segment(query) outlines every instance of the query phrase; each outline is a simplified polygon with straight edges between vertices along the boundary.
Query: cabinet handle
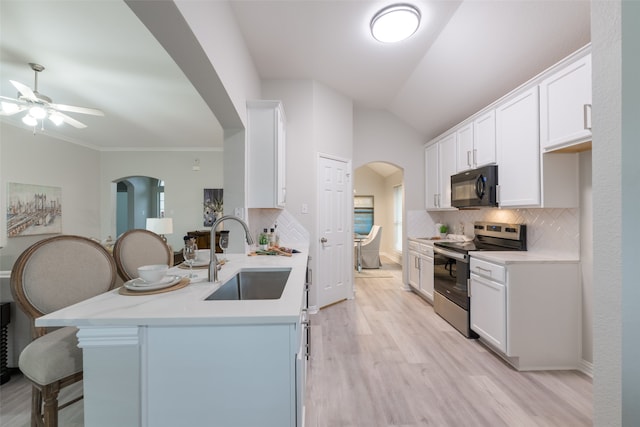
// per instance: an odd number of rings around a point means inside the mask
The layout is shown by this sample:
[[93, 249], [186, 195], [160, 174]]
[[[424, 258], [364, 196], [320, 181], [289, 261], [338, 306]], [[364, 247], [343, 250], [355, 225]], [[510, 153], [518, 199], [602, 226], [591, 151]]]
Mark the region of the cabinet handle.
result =
[[471, 159], [470, 160], [471, 155], [471, 151], [469, 149], [467, 152], [467, 162], [468, 166], [472, 166]]
[[592, 105], [590, 104], [584, 104], [583, 107], [583, 121], [584, 129], [586, 129], [591, 130], [592, 126], [591, 125], [591, 111]]
[[433, 197], [433, 203], [434, 207], [437, 207], [437, 194], [434, 194]]

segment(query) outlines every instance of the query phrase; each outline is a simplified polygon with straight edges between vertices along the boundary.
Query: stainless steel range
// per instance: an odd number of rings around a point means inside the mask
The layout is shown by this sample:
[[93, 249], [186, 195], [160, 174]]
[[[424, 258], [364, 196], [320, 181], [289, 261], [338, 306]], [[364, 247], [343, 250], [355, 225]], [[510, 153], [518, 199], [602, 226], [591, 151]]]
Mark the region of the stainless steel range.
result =
[[434, 242], [434, 310], [438, 314], [468, 338], [477, 338], [477, 334], [470, 329], [469, 262], [470, 251], [497, 251], [526, 250], [526, 225], [484, 222], [474, 222], [474, 239], [468, 242], [452, 241]]

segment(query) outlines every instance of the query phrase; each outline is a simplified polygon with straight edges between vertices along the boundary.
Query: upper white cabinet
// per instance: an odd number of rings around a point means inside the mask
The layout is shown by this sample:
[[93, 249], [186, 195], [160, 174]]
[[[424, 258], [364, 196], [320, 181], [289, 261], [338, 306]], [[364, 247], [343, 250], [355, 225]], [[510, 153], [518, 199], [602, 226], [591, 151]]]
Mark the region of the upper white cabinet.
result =
[[435, 143], [426, 147], [425, 152], [425, 170], [426, 208], [427, 210], [442, 209], [451, 209], [451, 193], [450, 176], [456, 173], [456, 133], [454, 132], [439, 140]]
[[533, 87], [517, 95], [503, 103], [496, 108], [496, 140], [498, 164], [498, 202], [501, 207], [514, 206], [539, 206], [541, 201], [540, 196], [540, 166], [538, 108], [538, 87]]
[[495, 114], [493, 109], [482, 114], [457, 130], [457, 142], [456, 159], [458, 172], [477, 168], [483, 166], [496, 163], [496, 133]]
[[247, 102], [247, 158], [248, 208], [284, 208], [286, 200], [285, 174], [286, 170], [285, 143], [285, 116], [281, 101], [260, 100]]
[[571, 63], [551, 75], [540, 83], [540, 143], [543, 151], [548, 151], [569, 147], [592, 139], [591, 128], [592, 78], [591, 55], [589, 54]]

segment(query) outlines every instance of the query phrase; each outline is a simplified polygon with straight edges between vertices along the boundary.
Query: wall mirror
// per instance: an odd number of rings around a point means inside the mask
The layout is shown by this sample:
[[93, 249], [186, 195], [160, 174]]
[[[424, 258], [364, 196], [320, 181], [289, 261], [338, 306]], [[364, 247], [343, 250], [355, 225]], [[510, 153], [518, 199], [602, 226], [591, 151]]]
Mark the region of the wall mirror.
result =
[[116, 236], [120, 235], [126, 231], [132, 229], [146, 229], [146, 218], [156, 218], [164, 216], [164, 181], [159, 178], [144, 176], [132, 176], [121, 178], [115, 181], [116, 187]]

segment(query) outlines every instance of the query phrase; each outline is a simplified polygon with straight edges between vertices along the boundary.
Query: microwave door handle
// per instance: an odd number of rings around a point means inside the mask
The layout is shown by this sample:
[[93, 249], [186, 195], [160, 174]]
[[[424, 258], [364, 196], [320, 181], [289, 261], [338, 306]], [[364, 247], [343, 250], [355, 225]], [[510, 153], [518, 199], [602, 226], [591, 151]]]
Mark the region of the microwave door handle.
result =
[[485, 183], [483, 175], [479, 175], [476, 180], [475, 187], [475, 191], [478, 198], [479, 199], [483, 199], [485, 194]]

